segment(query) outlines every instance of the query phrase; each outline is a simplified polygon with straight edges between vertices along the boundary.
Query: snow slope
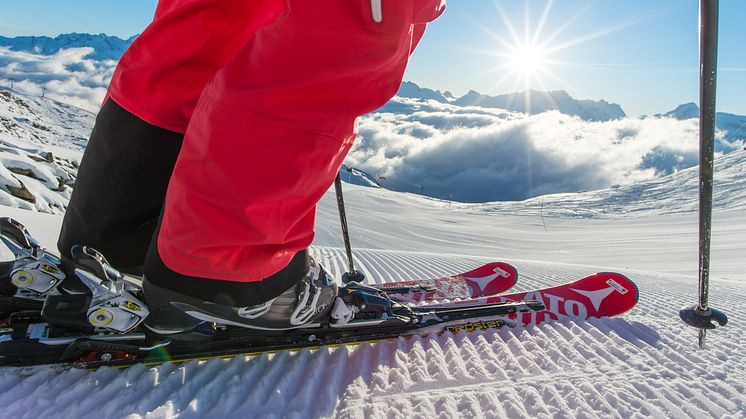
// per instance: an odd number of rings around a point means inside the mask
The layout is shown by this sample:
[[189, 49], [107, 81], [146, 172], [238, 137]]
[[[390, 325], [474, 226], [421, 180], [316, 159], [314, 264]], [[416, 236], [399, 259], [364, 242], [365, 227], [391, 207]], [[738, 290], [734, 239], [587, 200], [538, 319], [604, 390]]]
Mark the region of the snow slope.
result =
[[0, 90], [0, 204], [50, 213], [63, 214], [72, 192], [72, 186], [77, 176], [77, 168], [93, 124], [95, 114], [64, 103], [15, 90]]
[[341, 177], [340, 177], [342, 181], [347, 183], [352, 184], [371, 187], [380, 188], [381, 186], [377, 180], [370, 174], [363, 171], [359, 169], [342, 164], [340, 169]]
[[[677, 319], [678, 307], [694, 301], [696, 277], [696, 218], [693, 213], [669, 214], [664, 199], [658, 212], [650, 210], [643, 216], [576, 218], [550, 213], [543, 221], [530, 211], [485, 211], [406, 194], [346, 184], [345, 192], [357, 266], [377, 281], [413, 278], [459, 271], [499, 257], [515, 265], [521, 273], [516, 289], [525, 290], [571, 280], [599, 270], [620, 270], [639, 284], [641, 298], [637, 307], [622, 317], [581, 322], [567, 321], [536, 327], [402, 339], [347, 347], [319, 349], [127, 369], [102, 368], [94, 372], [45, 368], [0, 370], [0, 417], [306, 417], [329, 416], [348, 418], [431, 417], [745, 417], [746, 411], [746, 342], [743, 337], [746, 290], [742, 234], [746, 226], [742, 204], [717, 210], [715, 219], [727, 222], [716, 226], [711, 303], [726, 310], [732, 324], [708, 335], [709, 349], [700, 352], [695, 345], [695, 332]], [[336, 275], [343, 271], [345, 256], [339, 240], [339, 226], [333, 194], [327, 193], [320, 206], [315, 256]], [[3, 207], [2, 212], [26, 223], [48, 246], [53, 244], [61, 217]]]
[[[589, 192], [547, 195], [522, 201], [506, 201], [464, 206], [464, 208], [477, 209], [484, 211], [501, 211], [537, 214], [541, 213], [577, 217], [623, 217], [631, 214], [640, 215], [679, 213], [685, 213], [697, 211], [699, 203], [699, 167], [691, 167], [661, 178], [629, 185], [616, 185], [612, 188]], [[746, 150], [739, 150], [715, 159], [714, 207], [732, 210], [744, 210], [746, 202]]]

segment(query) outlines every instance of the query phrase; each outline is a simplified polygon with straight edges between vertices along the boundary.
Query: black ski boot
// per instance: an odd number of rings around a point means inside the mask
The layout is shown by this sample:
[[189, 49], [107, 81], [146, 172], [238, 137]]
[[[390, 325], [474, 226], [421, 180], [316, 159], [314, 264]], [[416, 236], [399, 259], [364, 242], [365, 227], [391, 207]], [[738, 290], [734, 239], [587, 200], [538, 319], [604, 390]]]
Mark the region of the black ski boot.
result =
[[[200, 325], [215, 324], [256, 329], [268, 334], [286, 330], [318, 326], [329, 322], [330, 313], [338, 294], [336, 283], [322, 267], [308, 256], [309, 268], [306, 273], [296, 284], [273, 298], [258, 304], [246, 306], [236, 304], [230, 295], [223, 294], [214, 301], [208, 301], [157, 285], [145, 277], [143, 281], [143, 289], [145, 301], [151, 313], [144, 323], [146, 327], [157, 334], [178, 339], [200, 329]], [[248, 283], [229, 283], [234, 293], [237, 286], [245, 285], [245, 292], [250, 293], [270, 284], [260, 283], [273, 280], [272, 276], [260, 282]], [[201, 279], [209, 282], [216, 288], [226, 285], [226, 281]]]

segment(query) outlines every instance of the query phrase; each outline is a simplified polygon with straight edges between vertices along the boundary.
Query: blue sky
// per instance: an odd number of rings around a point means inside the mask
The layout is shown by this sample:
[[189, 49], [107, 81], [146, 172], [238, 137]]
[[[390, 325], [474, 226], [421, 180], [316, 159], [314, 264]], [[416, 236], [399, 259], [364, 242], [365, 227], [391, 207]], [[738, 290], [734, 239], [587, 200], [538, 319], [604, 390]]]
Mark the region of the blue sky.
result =
[[[412, 60], [405, 78], [435, 89], [450, 90], [458, 96], [471, 89], [490, 94], [506, 93], [530, 87], [539, 90], [565, 90], [579, 99], [602, 99], [619, 103], [630, 116], [669, 111], [679, 104], [698, 100], [698, 39], [697, 26], [698, 2], [694, 0], [555, 0], [504, 1], [482, 0], [450, 0], [446, 14], [433, 24]], [[69, 2], [54, 0], [0, 0], [3, 12], [0, 18], [0, 35], [55, 35], [68, 32], [106, 33], [126, 38], [141, 31], [151, 19], [156, 4], [156, 0], [131, 0], [125, 1], [77, 0]], [[746, 0], [721, 0], [718, 110], [746, 115], [746, 24]], [[527, 39], [536, 39], [532, 52], [514, 46]], [[524, 65], [513, 64], [517, 57], [529, 57], [519, 61]]]

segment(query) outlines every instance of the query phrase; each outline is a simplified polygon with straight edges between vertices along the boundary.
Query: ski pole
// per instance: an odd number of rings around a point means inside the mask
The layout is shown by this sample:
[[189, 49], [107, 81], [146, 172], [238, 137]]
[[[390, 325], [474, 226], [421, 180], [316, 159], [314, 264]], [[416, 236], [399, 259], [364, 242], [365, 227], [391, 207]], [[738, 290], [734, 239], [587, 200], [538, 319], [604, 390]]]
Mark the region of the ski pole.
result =
[[341, 280], [345, 283], [349, 283], [350, 281], [361, 282], [364, 280], [364, 273], [354, 270], [353, 259], [345, 210], [341, 179], [341, 172], [338, 173], [335, 179], [335, 189], [343, 236], [349, 267], [349, 272], [344, 273]]
[[724, 327], [727, 323], [727, 318], [724, 313], [708, 306], [712, 213], [713, 198], [714, 142], [716, 115], [716, 86], [718, 35], [718, 0], [700, 0], [700, 160], [699, 249], [698, 292], [698, 304], [681, 308], [680, 317], [684, 322], [699, 329], [698, 344], [701, 349], [705, 347], [706, 330], [715, 328], [713, 321]]

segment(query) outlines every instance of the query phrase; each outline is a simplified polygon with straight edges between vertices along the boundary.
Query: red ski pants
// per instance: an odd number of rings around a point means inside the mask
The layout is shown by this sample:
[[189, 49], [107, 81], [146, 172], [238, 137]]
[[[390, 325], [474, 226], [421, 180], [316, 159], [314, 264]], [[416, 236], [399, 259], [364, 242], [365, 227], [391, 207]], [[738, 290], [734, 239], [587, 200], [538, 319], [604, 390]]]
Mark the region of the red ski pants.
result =
[[397, 92], [409, 57], [424, 32], [425, 24], [441, 15], [446, 0], [160, 0], [154, 20], [122, 58], [109, 87], [109, 96], [124, 108], [152, 125], [186, 134], [167, 191], [157, 250], [168, 268], [183, 275], [243, 282], [258, 281], [283, 269], [297, 252], [309, 246], [313, 240], [316, 204], [331, 184], [356, 135], [355, 118], [381, 106]]

